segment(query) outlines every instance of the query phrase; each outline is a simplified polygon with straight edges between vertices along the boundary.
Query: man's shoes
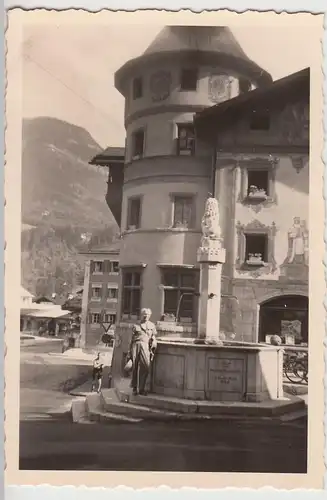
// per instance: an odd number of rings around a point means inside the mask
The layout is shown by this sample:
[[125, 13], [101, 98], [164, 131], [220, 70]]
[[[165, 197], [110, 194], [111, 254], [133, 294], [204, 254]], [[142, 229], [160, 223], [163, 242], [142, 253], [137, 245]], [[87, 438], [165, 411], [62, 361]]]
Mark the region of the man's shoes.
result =
[[147, 396], [147, 392], [145, 391], [140, 391], [140, 395], [145, 396]]

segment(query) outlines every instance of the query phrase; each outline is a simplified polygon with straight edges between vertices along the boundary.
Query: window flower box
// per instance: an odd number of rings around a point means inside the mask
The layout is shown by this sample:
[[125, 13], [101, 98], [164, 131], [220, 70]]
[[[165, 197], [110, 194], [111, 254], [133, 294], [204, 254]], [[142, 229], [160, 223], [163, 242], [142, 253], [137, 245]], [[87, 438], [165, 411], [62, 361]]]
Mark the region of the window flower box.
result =
[[268, 196], [265, 190], [264, 189], [260, 189], [256, 186], [251, 185], [247, 196], [248, 199], [254, 201], [264, 201], [268, 199]]
[[256, 254], [249, 254], [249, 256], [247, 260], [246, 261], [247, 265], [252, 266], [261, 266], [265, 265], [265, 263], [262, 259], [262, 254], [258, 254], [260, 253]]

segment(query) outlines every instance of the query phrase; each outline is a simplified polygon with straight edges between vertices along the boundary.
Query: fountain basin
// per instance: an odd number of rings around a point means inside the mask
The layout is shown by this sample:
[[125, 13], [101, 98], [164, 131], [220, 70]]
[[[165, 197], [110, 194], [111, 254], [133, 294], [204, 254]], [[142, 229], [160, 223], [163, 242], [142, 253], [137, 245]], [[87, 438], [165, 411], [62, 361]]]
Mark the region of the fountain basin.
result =
[[152, 393], [162, 395], [193, 400], [203, 400], [224, 402], [259, 402], [283, 398], [283, 348], [279, 346], [270, 346], [252, 343], [227, 341], [220, 345], [195, 344], [193, 339], [159, 339], [152, 370], [150, 385]]

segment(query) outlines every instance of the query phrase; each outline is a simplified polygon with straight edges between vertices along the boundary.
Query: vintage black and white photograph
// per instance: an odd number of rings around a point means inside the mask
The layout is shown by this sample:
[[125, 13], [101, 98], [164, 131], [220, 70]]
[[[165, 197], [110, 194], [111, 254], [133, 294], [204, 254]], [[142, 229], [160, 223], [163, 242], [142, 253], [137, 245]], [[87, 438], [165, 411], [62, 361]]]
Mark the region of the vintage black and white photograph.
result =
[[[320, 77], [322, 20], [306, 14], [299, 23], [295, 14], [279, 19], [264, 13], [240, 23], [218, 13], [199, 23], [193, 13], [185, 25], [177, 13], [166, 21], [159, 11], [154, 18], [124, 17], [103, 24], [104, 13], [75, 15], [26, 12], [21, 30], [21, 43], [8, 57], [8, 68], [15, 79], [15, 64], [21, 67], [21, 166], [7, 163], [7, 168], [17, 169], [16, 198], [8, 205], [21, 209], [19, 235], [20, 249], [14, 277], [19, 287], [15, 300], [16, 327], [5, 334], [16, 337], [18, 386], [8, 391], [19, 393], [19, 436], [17, 466], [18, 471], [128, 471], [238, 473], [293, 475], [294, 488], [309, 474], [309, 429], [322, 430], [323, 386], [323, 295], [319, 292], [323, 278], [322, 204], [321, 117], [314, 120], [313, 87]], [[319, 461], [324, 434], [315, 441]]]

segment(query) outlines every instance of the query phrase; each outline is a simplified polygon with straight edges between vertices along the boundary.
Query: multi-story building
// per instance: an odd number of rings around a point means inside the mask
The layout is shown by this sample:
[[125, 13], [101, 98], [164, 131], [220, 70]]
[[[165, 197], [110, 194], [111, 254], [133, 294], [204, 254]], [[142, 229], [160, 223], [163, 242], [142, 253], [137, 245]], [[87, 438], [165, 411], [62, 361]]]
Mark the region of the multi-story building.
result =
[[104, 248], [94, 248], [88, 252], [83, 254], [85, 258], [85, 264], [84, 285], [82, 303], [81, 336], [81, 347], [93, 347], [100, 344], [103, 334], [106, 333], [111, 324], [111, 330], [116, 326], [119, 280], [119, 250], [120, 244], [118, 242]]
[[220, 205], [221, 224], [227, 256], [223, 271], [229, 292], [238, 298], [241, 315], [240, 329], [245, 339], [255, 341], [265, 341], [268, 335], [278, 334], [292, 342], [307, 343], [308, 337], [309, 179], [309, 114], [310, 70], [305, 69], [275, 82], [267, 88], [257, 90], [230, 100], [201, 113], [195, 119], [197, 138], [211, 144], [212, 156], [215, 162], [215, 175], [213, 181], [213, 190]]
[[[139, 315], [141, 307], [151, 307], [160, 334], [170, 330], [169, 320], [175, 316], [174, 331], [191, 337], [196, 334], [199, 270], [196, 256], [201, 237], [201, 221], [206, 199], [213, 194], [219, 201], [227, 259], [223, 269], [222, 290], [224, 294], [238, 297], [241, 335], [244, 340], [265, 340], [265, 335], [296, 326], [302, 316], [301, 338], [306, 340], [307, 302], [307, 269], [308, 137], [308, 109], [309, 73], [305, 72], [274, 83], [270, 75], [247, 57], [227, 27], [172, 26], [164, 28], [143, 55], [124, 64], [115, 74], [115, 86], [125, 98], [126, 145], [123, 172], [119, 178], [117, 162], [115, 181], [109, 188], [120, 193], [114, 200], [112, 209], [117, 210], [116, 200], [120, 195], [122, 201], [119, 216], [121, 231], [120, 269], [121, 275], [117, 315], [117, 354], [127, 352], [131, 325]], [[117, 355], [113, 365], [120, 367], [121, 354]], [[221, 314], [223, 326], [226, 314], [223, 307]], [[288, 310], [288, 314], [281, 315], [281, 308]], [[110, 209], [112, 204], [109, 195], [107, 201]]]

